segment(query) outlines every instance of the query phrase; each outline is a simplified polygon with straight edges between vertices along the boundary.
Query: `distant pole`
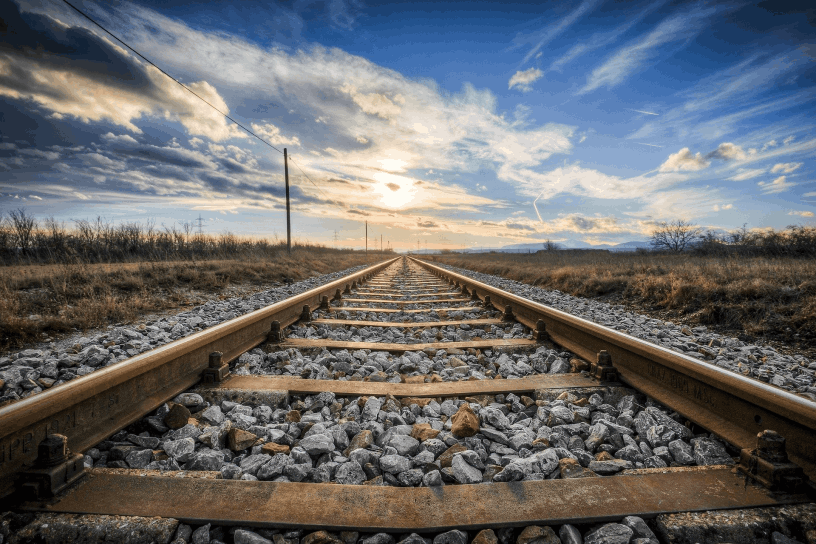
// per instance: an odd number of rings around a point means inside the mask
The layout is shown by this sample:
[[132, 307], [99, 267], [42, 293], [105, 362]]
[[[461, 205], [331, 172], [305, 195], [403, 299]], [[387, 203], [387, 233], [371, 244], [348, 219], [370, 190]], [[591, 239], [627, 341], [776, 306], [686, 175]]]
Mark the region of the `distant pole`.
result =
[[365, 256], [367, 260], [367, 220], [365, 223]]
[[284, 148], [285, 176], [286, 200], [286, 208], [287, 230], [287, 250], [290, 255], [291, 253], [291, 234], [290, 211], [290, 199], [289, 186], [288, 163], [288, 159], [287, 150], [288, 149]]
[[381, 233], [381, 237], [380, 252], [384, 251], [383, 250], [383, 236]]

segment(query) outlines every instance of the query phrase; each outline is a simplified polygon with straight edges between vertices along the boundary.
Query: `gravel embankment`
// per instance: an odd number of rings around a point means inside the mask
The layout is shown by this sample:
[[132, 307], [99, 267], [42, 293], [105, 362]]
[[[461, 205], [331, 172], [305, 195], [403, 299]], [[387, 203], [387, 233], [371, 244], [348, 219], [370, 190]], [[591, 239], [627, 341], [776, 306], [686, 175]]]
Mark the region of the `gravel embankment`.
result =
[[568, 391], [548, 400], [546, 391], [536, 400], [511, 394], [446, 399], [440, 403], [432, 399], [396, 399], [392, 397], [337, 397], [331, 392], [299, 397], [282, 395], [272, 404], [242, 404], [226, 400], [207, 402], [200, 393], [184, 393], [146, 418], [85, 453], [86, 466], [162, 470], [218, 470], [226, 479], [337, 483], [356, 485], [427, 486], [567, 478], [612, 476], [628, 469], [731, 464], [735, 463], [723, 444], [707, 434], [694, 435], [677, 413], [669, 413], [651, 401], [617, 388], [581, 397]]
[[691, 327], [675, 324], [628, 311], [620, 306], [569, 295], [556, 290], [547, 290], [499, 277], [437, 263], [441, 267], [473, 278], [484, 283], [614, 329], [733, 372], [766, 382], [816, 401], [816, 362], [802, 355], [785, 355], [768, 346], [748, 344], [735, 338], [726, 337], [710, 331], [705, 326]]
[[215, 300], [173, 316], [167, 316], [136, 326], [111, 327], [106, 331], [96, 333], [17, 352], [0, 358], [0, 405], [26, 397], [122, 361], [128, 358], [258, 309], [335, 280], [365, 267], [359, 266], [339, 272], [318, 276], [286, 286], [277, 287], [246, 297], [237, 297], [221, 301]]

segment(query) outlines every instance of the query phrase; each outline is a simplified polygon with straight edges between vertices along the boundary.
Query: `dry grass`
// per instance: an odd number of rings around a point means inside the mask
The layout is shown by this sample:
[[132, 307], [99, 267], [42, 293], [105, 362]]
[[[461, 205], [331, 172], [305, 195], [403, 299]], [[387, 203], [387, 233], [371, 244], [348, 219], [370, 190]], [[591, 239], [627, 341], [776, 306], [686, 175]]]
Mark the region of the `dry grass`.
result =
[[[136, 263], [33, 265], [0, 267], [0, 352], [19, 348], [47, 337], [108, 326], [117, 323], [131, 323], [145, 315], [199, 304], [215, 296], [233, 296], [236, 290], [243, 292], [261, 291], [286, 278], [300, 280], [312, 276], [341, 270], [366, 263], [364, 255], [358, 252], [329, 252], [299, 249], [290, 256], [283, 252], [273, 259], [246, 259]], [[368, 261], [373, 263], [391, 255], [371, 255]]]
[[746, 257], [732, 258], [641, 253], [614, 253], [598, 251], [556, 251], [533, 254], [481, 254], [436, 256], [432, 259], [446, 264], [516, 280], [548, 289], [555, 289], [573, 295], [599, 299], [623, 305], [632, 310], [679, 322], [706, 325], [724, 333], [756, 339], [784, 342], [799, 352], [816, 356], [816, 259]]

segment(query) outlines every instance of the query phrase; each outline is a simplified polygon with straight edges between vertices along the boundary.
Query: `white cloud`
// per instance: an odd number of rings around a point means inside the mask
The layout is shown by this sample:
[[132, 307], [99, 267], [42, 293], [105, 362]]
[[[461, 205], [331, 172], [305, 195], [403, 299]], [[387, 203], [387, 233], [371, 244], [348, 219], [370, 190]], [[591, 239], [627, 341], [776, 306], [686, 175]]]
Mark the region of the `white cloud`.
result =
[[295, 146], [300, 146], [301, 144], [299, 139], [295, 136], [288, 138], [283, 136], [279, 128], [271, 123], [260, 124], [252, 123], [251, 127], [253, 131], [273, 145], [280, 146], [286, 145]]
[[814, 217], [814, 212], [808, 211], [790, 211], [789, 210], [788, 215], [793, 216], [810, 217]]
[[787, 137], [783, 140], [783, 144], [787, 146], [788, 145], [795, 140], [795, 136], [792, 135]]
[[0, 143], [0, 150], [13, 150], [17, 149], [17, 147], [14, 143], [8, 142], [3, 142], [5, 143]]
[[672, 16], [664, 20], [653, 30], [642, 38], [619, 50], [589, 75], [586, 85], [580, 90], [579, 94], [587, 93], [602, 86], [613, 87], [621, 83], [633, 73], [639, 70], [643, 64], [657, 55], [657, 49], [661, 46], [673, 42], [692, 39], [708, 24], [710, 17], [717, 11], [716, 7], [707, 9], [694, 9], [688, 13]]
[[790, 182], [786, 181], [786, 176], [781, 176], [770, 182], [759, 182], [758, 184], [762, 189], [765, 194], [774, 194], [782, 192], [796, 185], [795, 183]]
[[726, 179], [733, 181], [744, 181], [758, 176], [766, 173], [768, 171], [762, 167], [758, 169], [739, 169], [736, 174]]
[[400, 94], [396, 94], [390, 97], [382, 93], [373, 92], [371, 93], [359, 93], [356, 87], [347, 83], [339, 88], [340, 91], [349, 95], [352, 99], [361, 109], [365, 113], [378, 116], [384, 119], [389, 120], [399, 115], [402, 110], [399, 104], [404, 104], [406, 99]]
[[360, 135], [359, 134], [356, 138], [356, 140], [358, 143], [365, 144], [369, 143], [369, 140], [364, 137]]
[[531, 68], [524, 71], [518, 71], [509, 79], [508, 89], [512, 89], [515, 86], [519, 88], [522, 92], [528, 92], [532, 90], [532, 83], [543, 77], [544, 73], [540, 70], [535, 68]]
[[786, 174], [790, 174], [802, 166], [804, 163], [800, 162], [796, 163], [793, 162], [789, 163], [778, 163], [773, 166], [771, 170], [772, 173], [782, 172]]
[[[36, 195], [29, 195], [29, 198], [34, 199], [40, 201], [44, 200], [40, 197]], [[813, 215], [812, 213], [811, 215]]]
[[676, 153], [670, 154], [669, 158], [659, 167], [660, 172], [696, 171], [709, 167], [709, 163], [699, 152], [695, 155], [691, 153], [687, 146]]
[[729, 204], [723, 205], [715, 204], [712, 209], [716, 212], [727, 210], [729, 210], [733, 208], [733, 204]]
[[717, 149], [706, 155], [706, 159], [710, 159], [735, 160], [740, 161], [746, 159], [747, 155], [741, 147], [729, 142], [724, 142], [719, 145]]
[[[102, 135], [102, 138], [110, 142], [115, 142], [121, 144], [134, 145], [138, 145], [138, 141], [131, 136], [127, 134], [115, 135], [111, 132]], [[192, 138], [195, 140], [202, 141], [197, 138]]]

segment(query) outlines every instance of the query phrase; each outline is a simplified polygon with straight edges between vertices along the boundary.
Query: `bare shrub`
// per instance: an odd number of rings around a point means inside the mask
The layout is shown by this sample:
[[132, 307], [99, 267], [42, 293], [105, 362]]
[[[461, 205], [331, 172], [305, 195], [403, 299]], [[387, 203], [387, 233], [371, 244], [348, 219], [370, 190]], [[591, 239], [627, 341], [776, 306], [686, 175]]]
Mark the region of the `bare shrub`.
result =
[[651, 235], [651, 245], [655, 250], [679, 253], [691, 248], [701, 238], [701, 232], [700, 228], [693, 224], [682, 219], [680, 219], [670, 222], [661, 222]]

